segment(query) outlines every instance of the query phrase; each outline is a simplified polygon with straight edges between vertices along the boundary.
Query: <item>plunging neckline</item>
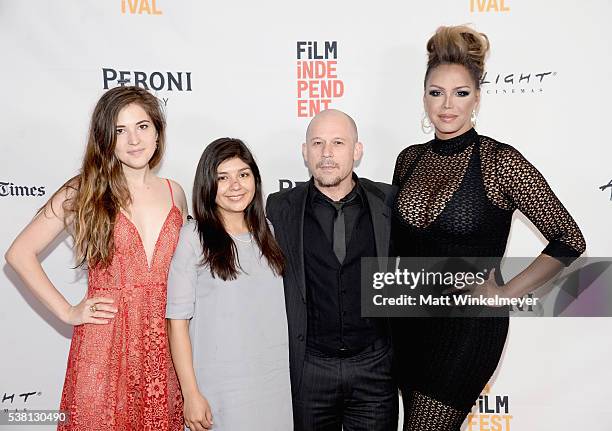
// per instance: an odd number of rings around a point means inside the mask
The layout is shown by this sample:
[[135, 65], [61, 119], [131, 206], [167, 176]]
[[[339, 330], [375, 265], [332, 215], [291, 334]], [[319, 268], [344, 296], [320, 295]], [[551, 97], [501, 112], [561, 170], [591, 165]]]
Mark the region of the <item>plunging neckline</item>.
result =
[[151, 257], [151, 261], [149, 264], [149, 258], [148, 258], [140, 232], [136, 226], [124, 212], [120, 210], [119, 212], [125, 219], [128, 223], [134, 230], [138, 239], [144, 258], [148, 272], [150, 272], [154, 263], [158, 247], [159, 242], [161, 235], [167, 224], [171, 214], [173, 210], [179, 208], [173, 204], [167, 214], [155, 241], [153, 252]]

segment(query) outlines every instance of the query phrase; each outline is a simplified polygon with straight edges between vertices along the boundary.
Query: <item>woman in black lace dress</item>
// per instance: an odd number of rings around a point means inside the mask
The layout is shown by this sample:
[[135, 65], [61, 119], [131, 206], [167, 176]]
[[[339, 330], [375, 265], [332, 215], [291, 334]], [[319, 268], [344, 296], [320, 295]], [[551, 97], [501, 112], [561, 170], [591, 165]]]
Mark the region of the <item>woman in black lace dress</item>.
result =
[[[435, 140], [403, 149], [397, 158], [393, 181], [400, 188], [395, 205], [392, 239], [396, 256], [464, 256], [502, 257], [505, 250], [513, 213], [517, 208], [535, 225], [550, 243], [526, 270], [504, 284], [498, 274], [476, 290], [478, 295], [520, 297], [547, 282], [585, 250], [585, 241], [577, 225], [552, 191], [543, 177], [515, 148], [478, 134], [473, 127], [480, 94], [480, 82], [489, 45], [487, 37], [466, 26], [440, 28], [427, 44], [429, 58], [425, 81], [424, 103], [426, 114], [422, 125], [435, 129]], [[398, 379], [404, 402], [404, 430], [458, 430], [480, 393], [498, 365], [508, 331], [509, 317], [419, 318], [394, 319], [394, 340], [397, 355]]]

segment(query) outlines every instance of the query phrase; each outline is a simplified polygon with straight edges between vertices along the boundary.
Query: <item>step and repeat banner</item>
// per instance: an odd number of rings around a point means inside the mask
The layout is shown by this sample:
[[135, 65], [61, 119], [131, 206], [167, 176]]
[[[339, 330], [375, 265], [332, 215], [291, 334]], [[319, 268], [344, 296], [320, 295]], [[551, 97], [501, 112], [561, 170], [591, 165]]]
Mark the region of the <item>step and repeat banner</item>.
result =
[[[609, 224], [612, 213], [612, 149], [609, 142], [611, 88], [608, 81], [612, 58], [609, 28], [612, 5], [608, 0], [590, 0], [580, 3], [549, 0], [472, 0], [351, 2], [314, 0], [307, 2], [267, 1], [125, 0], [35, 1], [0, 0], [0, 146], [0, 251], [4, 253], [14, 238], [56, 189], [77, 172], [84, 151], [88, 124], [95, 102], [108, 89], [122, 84], [146, 87], [162, 101], [168, 118], [168, 146], [159, 174], [179, 181], [190, 199], [194, 172], [203, 148], [216, 137], [229, 136], [243, 139], [252, 149], [260, 165], [266, 194], [290, 187], [309, 178], [300, 152], [306, 127], [312, 115], [327, 107], [344, 110], [356, 120], [365, 155], [355, 171], [361, 176], [390, 183], [397, 154], [406, 146], [432, 139], [420, 129], [427, 40], [440, 25], [471, 24], [490, 38], [491, 50], [483, 80], [477, 131], [518, 148], [541, 172], [581, 227], [587, 242], [587, 256], [609, 256], [612, 250]], [[510, 335], [498, 370], [479, 398], [463, 429], [473, 431], [610, 429], [612, 367], [611, 318], [516, 318], [511, 321]], [[56, 409], [59, 404], [72, 329], [49, 314], [4, 262], [0, 266], [0, 410]], [[58, 289], [74, 304], [84, 296], [87, 274], [74, 268], [70, 237], [63, 234], [41, 257], [45, 270]], [[547, 242], [524, 216], [516, 212], [507, 252], [507, 256], [537, 256]]]

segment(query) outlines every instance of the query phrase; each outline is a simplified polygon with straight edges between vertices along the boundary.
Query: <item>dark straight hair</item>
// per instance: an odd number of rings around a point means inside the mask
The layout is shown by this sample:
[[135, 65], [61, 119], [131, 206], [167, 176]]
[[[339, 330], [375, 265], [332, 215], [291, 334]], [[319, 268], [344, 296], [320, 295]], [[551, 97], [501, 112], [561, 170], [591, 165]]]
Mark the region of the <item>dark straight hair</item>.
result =
[[245, 222], [261, 253], [266, 259], [270, 267], [276, 275], [282, 275], [284, 271], [284, 257], [281, 250], [272, 234], [265, 216], [260, 173], [252, 154], [246, 145], [240, 139], [226, 138], [219, 138], [208, 145], [202, 154], [196, 172], [193, 190], [193, 208], [203, 254], [201, 265], [208, 266], [213, 277], [218, 277], [224, 280], [232, 280], [238, 277], [240, 265], [235, 242], [225, 229], [216, 204], [218, 166], [226, 160], [237, 157], [249, 166], [253, 174], [255, 182], [255, 195], [244, 211]]

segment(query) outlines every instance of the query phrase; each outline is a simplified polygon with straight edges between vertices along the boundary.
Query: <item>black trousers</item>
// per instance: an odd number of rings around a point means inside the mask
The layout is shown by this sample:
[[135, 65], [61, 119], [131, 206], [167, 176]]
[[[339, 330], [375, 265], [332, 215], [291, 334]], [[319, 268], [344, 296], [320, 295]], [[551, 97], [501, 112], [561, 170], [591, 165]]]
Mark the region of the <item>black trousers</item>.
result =
[[350, 357], [334, 357], [307, 350], [300, 387], [293, 399], [293, 404], [295, 431], [396, 431], [398, 424], [398, 390], [392, 374], [393, 351], [389, 344], [377, 349], [370, 349]]

